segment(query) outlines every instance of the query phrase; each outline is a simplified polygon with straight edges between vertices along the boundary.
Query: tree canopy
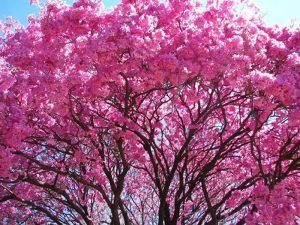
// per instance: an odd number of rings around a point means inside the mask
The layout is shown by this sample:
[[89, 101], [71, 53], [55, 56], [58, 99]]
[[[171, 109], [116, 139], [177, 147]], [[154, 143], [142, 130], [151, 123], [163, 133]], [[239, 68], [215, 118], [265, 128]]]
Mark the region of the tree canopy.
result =
[[180, 0], [124, 0], [113, 9], [107, 11], [100, 1], [78, 0], [71, 6], [61, 1], [48, 1], [44, 6], [40, 6], [40, 17], [30, 16], [28, 27], [21, 27], [12, 18], [0, 24], [3, 34], [0, 41], [0, 217], [3, 224], [114, 225], [205, 225], [232, 224], [295, 225], [299, 222], [300, 206], [300, 29], [269, 27], [265, 24], [258, 10], [248, 1], [236, 0], [210, 0], [204, 1]]

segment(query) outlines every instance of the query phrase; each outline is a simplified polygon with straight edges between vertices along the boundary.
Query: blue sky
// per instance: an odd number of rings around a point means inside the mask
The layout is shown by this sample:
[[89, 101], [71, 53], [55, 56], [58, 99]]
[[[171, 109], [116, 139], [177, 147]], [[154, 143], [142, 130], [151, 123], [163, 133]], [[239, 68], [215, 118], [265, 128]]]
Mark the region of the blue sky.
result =
[[[299, 26], [300, 18], [300, 0], [253, 0], [253, 2], [257, 4], [263, 11], [265, 14], [265, 20], [271, 25], [277, 24], [281, 26], [289, 25], [291, 20], [294, 19], [296, 20], [295, 24]], [[22, 24], [27, 25], [27, 16], [33, 13], [37, 13], [37, 8], [29, 5], [29, 0], [0, 0], [0, 20], [4, 20], [8, 16], [13, 16], [14, 19], [19, 20]], [[106, 6], [112, 6], [118, 3], [121, 0], [102, 0]]]

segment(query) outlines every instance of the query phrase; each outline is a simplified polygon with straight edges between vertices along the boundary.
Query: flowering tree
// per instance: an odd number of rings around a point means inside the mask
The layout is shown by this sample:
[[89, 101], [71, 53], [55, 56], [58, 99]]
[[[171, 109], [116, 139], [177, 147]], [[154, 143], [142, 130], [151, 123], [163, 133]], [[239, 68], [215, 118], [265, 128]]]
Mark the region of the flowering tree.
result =
[[29, 17], [29, 25], [24, 29], [11, 20], [1, 24], [2, 35], [0, 47], [0, 219], [5, 224], [87, 224], [106, 224], [117, 225], [146, 224], [171, 225], [262, 224], [269, 225], [298, 224], [300, 212], [300, 56], [300, 29], [295, 29], [267, 27], [250, 3], [231, 0], [208, 0], [205, 5], [186, 0], [159, 1], [133, 0], [124, 0], [111, 11], [105, 10], [100, 1], [79, 0], [70, 6], [62, 2], [49, 2], [41, 8], [41, 17]]

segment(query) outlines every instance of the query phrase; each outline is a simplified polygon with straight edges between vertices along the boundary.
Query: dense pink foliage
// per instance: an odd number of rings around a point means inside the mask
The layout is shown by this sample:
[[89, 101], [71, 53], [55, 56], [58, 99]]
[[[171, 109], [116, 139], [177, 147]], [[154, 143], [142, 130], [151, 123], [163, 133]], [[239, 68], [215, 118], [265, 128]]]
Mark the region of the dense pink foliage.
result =
[[[245, 1], [231, 0], [208, 0], [206, 5], [186, 0], [124, 0], [111, 11], [106, 11], [100, 1], [79, 0], [70, 7], [62, 2], [48, 2], [41, 10], [41, 17], [29, 17], [29, 25], [24, 29], [10, 18], [0, 25], [3, 35], [0, 42], [0, 220], [5, 224], [105, 224], [118, 225], [123, 224], [198, 225], [234, 224], [295, 225], [299, 223], [300, 205], [300, 30], [295, 29], [267, 27], [260, 17], [259, 12]], [[39, 5], [38, 1], [30, 0], [31, 4]]]

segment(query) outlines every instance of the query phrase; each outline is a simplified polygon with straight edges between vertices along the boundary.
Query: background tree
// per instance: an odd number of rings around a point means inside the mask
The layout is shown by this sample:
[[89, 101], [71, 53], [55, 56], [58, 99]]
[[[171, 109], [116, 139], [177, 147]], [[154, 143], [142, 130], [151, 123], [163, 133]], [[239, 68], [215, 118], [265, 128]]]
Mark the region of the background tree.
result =
[[111, 11], [105, 11], [100, 1], [78, 0], [71, 7], [62, 2], [49, 2], [42, 8], [40, 17], [30, 17], [27, 28], [20, 27], [12, 20], [1, 24], [2, 33], [0, 56], [0, 113], [0, 218], [4, 224], [109, 224], [113, 225], [146, 224], [172, 225], [183, 224], [213, 225], [220, 224], [296, 224], [300, 214], [299, 178], [300, 160], [300, 122], [299, 29], [277, 28], [267, 27], [261, 19], [258, 11], [248, 3], [230, 0], [208, 0], [205, 5], [191, 1], [173, 0], [168, 1], [124, 0]]

